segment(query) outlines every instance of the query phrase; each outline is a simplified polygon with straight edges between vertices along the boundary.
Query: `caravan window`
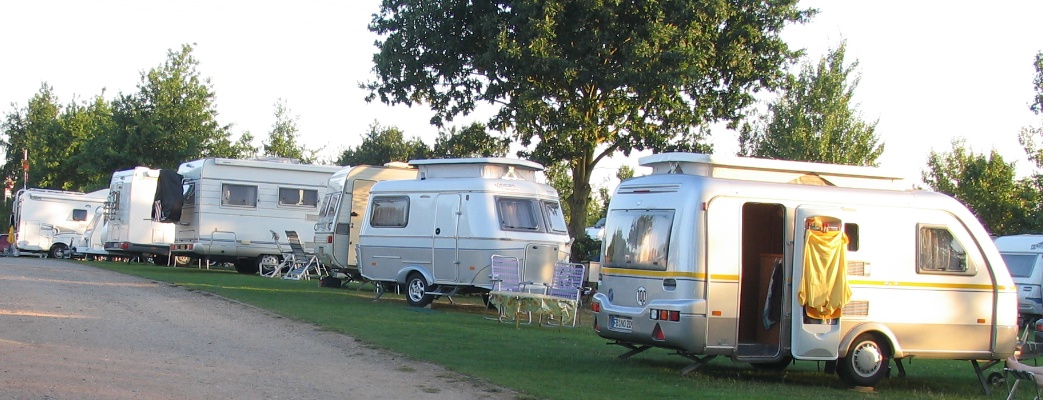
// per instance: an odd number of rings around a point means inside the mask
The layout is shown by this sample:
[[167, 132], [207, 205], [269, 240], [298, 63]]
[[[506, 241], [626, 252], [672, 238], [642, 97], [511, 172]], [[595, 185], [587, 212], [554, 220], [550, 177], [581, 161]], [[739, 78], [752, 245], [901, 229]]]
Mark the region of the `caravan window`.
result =
[[323, 205], [322, 209], [320, 213], [320, 217], [331, 217], [335, 215], [336, 211], [339, 206], [340, 202], [341, 193], [337, 192], [332, 193], [328, 193], [325, 197], [323, 201]]
[[375, 227], [404, 227], [408, 224], [409, 202], [409, 198], [405, 196], [390, 196], [386, 197], [375, 197], [372, 201], [370, 224]]
[[279, 205], [302, 206], [317, 207], [318, 197], [317, 190], [290, 188], [279, 188]]
[[555, 201], [544, 201], [543, 203], [545, 212], [545, 216], [549, 230], [553, 233], [567, 233], [567, 225], [559, 202]]
[[257, 207], [257, 187], [253, 186], [229, 184], [222, 184], [222, 205]]
[[196, 181], [187, 181], [183, 183], [183, 207], [194, 206], [195, 202], [195, 198], [196, 190], [195, 191]]
[[512, 198], [497, 198], [497, 207], [501, 228], [505, 230], [515, 230], [534, 231], [539, 229], [539, 223], [532, 199]]
[[965, 248], [959, 241], [947, 228], [942, 227], [920, 226], [918, 234], [918, 267], [920, 272], [954, 272], [963, 273], [968, 271], [967, 255]]
[[604, 229], [605, 252], [603, 266], [617, 268], [638, 269], [664, 271], [667, 269], [671, 229], [675, 210], [612, 210], [607, 219], [607, 223]]
[[1011, 276], [1017, 278], [1027, 278], [1031, 277], [1035, 265], [1039, 256], [1032, 254], [1008, 254], [1000, 253], [1008, 269]]
[[74, 209], [72, 212], [72, 221], [86, 221], [87, 219], [88, 214], [88, 210], [84, 209]]

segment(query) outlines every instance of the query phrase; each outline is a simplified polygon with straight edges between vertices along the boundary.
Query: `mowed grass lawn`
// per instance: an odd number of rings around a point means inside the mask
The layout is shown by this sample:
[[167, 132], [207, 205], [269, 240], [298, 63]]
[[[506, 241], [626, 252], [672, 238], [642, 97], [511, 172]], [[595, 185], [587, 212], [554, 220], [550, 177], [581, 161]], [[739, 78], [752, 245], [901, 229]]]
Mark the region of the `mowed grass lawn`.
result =
[[[993, 386], [992, 395], [985, 396], [969, 361], [915, 360], [906, 363], [907, 377], [898, 378], [896, 369], [870, 394], [844, 385], [835, 375], [824, 374], [820, 362], [798, 362], [779, 372], [755, 370], [744, 364], [720, 357], [690, 375], [681, 376], [679, 371], [691, 362], [661, 349], [650, 350], [624, 361], [617, 358], [626, 349], [610, 344], [593, 333], [589, 311], [581, 317], [581, 327], [551, 328], [524, 324], [517, 330], [513, 324], [498, 323], [477, 296], [437, 300], [428, 310], [409, 307], [400, 294], [388, 293], [375, 302], [373, 286], [354, 283], [338, 289], [319, 287], [317, 280], [294, 281], [239, 274], [231, 270], [163, 267], [147, 264], [104, 262], [85, 262], [98, 267], [168, 283], [199, 292], [207, 292], [269, 310], [280, 315], [351, 336], [366, 345], [395, 352], [414, 359], [442, 365], [451, 370], [523, 393], [521, 399], [772, 399], [789, 398], [812, 399], [860, 398], [877, 399], [964, 399], [1007, 398], [1006, 385]], [[1020, 390], [1021, 398], [1032, 398], [1030, 386]], [[1003, 371], [998, 364], [986, 372]]]

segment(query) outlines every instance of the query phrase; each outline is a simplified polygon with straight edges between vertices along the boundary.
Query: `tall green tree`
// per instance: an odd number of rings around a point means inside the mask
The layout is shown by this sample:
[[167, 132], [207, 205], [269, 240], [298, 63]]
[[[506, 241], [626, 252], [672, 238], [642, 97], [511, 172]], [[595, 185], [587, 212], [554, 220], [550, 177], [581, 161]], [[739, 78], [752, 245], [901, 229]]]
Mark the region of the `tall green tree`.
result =
[[[3, 170], [4, 176], [13, 178], [22, 186], [64, 190], [79, 190], [82, 183], [82, 175], [75, 165], [69, 162], [70, 156], [76, 152], [83, 142], [84, 131], [79, 129], [77, 121], [82, 119], [85, 112], [74, 103], [67, 108], [62, 105], [49, 84], [43, 82], [40, 89], [28, 102], [26, 107], [14, 110], [6, 116], [2, 126], [3, 140], [2, 145], [5, 151]], [[28, 175], [23, 172], [23, 159], [28, 154]]]
[[1034, 79], [1034, 87], [1035, 95], [1030, 107], [1031, 110], [1037, 114], [1043, 113], [1043, 51], [1037, 53], [1034, 62], [1034, 67], [1036, 71], [1036, 75]]
[[867, 122], [863, 121], [852, 99], [861, 77], [855, 72], [858, 64], [857, 60], [845, 66], [846, 43], [842, 43], [820, 59], [817, 65], [803, 64], [798, 75], [788, 77], [779, 97], [768, 106], [768, 112], [757, 121], [744, 124], [739, 137], [740, 147], [739, 154], [744, 156], [852, 165], [875, 166], [885, 147], [875, 133], [877, 121]]
[[953, 141], [951, 151], [943, 153], [932, 152], [928, 158], [928, 169], [922, 173], [923, 181], [935, 191], [947, 194], [961, 201], [973, 212], [992, 235], [1002, 235], [1020, 233], [1038, 230], [1042, 225], [1035, 210], [1040, 198], [1039, 192], [1033, 188], [1032, 180], [1015, 180], [1015, 163], [1007, 163], [995, 149], [987, 156], [983, 154], [976, 154], [965, 146], [965, 142], [959, 139]]
[[497, 157], [502, 157], [506, 155], [510, 144], [510, 139], [505, 137], [497, 137], [490, 134], [483, 123], [473, 123], [461, 129], [452, 126], [448, 132], [440, 131], [434, 145], [432, 156], [439, 158]]
[[167, 59], [159, 66], [142, 73], [136, 92], [118, 95], [113, 102], [113, 127], [112, 131], [91, 141], [85, 154], [92, 162], [86, 165], [95, 172], [110, 174], [115, 171], [141, 166], [157, 168], [177, 168], [181, 162], [202, 157], [223, 157], [240, 158], [243, 142], [231, 141], [230, 126], [218, 123], [214, 92], [209, 79], [202, 76], [198, 69], [199, 61], [194, 57], [192, 46], [185, 44], [178, 51], [168, 50]]
[[311, 150], [299, 142], [297, 123], [299, 116], [291, 114], [285, 100], [280, 99], [276, 101], [274, 114], [276, 119], [269, 134], [268, 138], [263, 144], [263, 151], [265, 156], [280, 157], [297, 159], [306, 164], [316, 163], [318, 150]]
[[512, 133], [527, 150], [521, 154], [547, 166], [565, 159], [571, 172], [570, 230], [574, 236], [582, 231], [591, 191], [591, 172], [605, 157], [634, 150], [666, 148], [679, 139], [702, 139], [693, 133], [701, 126], [716, 121], [737, 121], [738, 112], [753, 101], [751, 91], [773, 86], [782, 76], [781, 67], [797, 56], [778, 35], [787, 24], [805, 21], [814, 11], [797, 8], [797, 0], [758, 2], [628, 1], [522, 0], [502, 2], [476, 2], [464, 0], [384, 0], [369, 29], [380, 35], [374, 60], [375, 80], [362, 85], [371, 92], [367, 99], [393, 104], [426, 104], [435, 112], [432, 121], [436, 126], [475, 109], [482, 102], [500, 107], [488, 123], [492, 129]]
[[413, 159], [431, 158], [431, 150], [417, 137], [406, 140], [402, 131], [398, 127], [382, 126], [374, 122], [370, 127], [361, 144], [355, 147], [350, 147], [342, 153], [336, 164], [345, 166], [364, 165], [381, 165], [391, 162], [407, 162]]

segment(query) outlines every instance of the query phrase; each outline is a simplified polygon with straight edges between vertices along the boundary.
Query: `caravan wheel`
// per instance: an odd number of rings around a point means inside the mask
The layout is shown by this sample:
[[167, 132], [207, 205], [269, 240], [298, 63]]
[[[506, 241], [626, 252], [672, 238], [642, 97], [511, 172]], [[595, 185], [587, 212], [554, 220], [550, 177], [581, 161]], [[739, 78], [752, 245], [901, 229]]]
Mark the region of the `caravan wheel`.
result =
[[888, 374], [889, 364], [889, 349], [885, 342], [881, 342], [876, 336], [870, 333], [863, 333], [855, 339], [846, 357], [838, 360], [837, 373], [843, 381], [853, 385], [870, 387], [874, 386]]
[[254, 259], [246, 258], [242, 258], [240, 259], [236, 259], [235, 264], [235, 268], [238, 273], [243, 274], [254, 274], [258, 273], [258, 267], [256, 262]]
[[407, 293], [406, 298], [408, 305], [416, 307], [424, 307], [430, 304], [433, 300], [435, 296], [427, 294], [428, 283], [424, 277], [418, 272], [412, 272], [407, 279]]
[[50, 248], [48, 255], [51, 258], [59, 259], [60, 258], [65, 258], [68, 252], [68, 248], [65, 244], [61, 243], [57, 243]]

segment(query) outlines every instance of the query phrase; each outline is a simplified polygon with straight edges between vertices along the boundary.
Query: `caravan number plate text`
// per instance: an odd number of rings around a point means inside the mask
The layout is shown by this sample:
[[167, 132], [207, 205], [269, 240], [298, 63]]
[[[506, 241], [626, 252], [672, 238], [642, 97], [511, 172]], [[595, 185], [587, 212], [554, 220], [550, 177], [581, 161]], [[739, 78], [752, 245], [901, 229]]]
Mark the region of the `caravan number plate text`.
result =
[[632, 319], [628, 317], [610, 316], [610, 329], [619, 331], [623, 331], [630, 332], [632, 329]]

